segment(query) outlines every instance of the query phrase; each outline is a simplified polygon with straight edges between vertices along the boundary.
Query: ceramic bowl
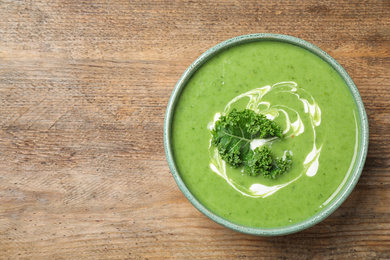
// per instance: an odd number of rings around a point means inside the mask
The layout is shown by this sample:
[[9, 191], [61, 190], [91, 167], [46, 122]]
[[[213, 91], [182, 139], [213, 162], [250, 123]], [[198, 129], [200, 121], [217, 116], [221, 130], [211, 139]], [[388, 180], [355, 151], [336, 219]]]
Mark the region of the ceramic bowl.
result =
[[[174, 89], [167, 107], [164, 125], [164, 143], [166, 156], [170, 170], [179, 188], [187, 198], [199, 211], [212, 220], [230, 229], [247, 234], [263, 236], [274, 236], [285, 235], [301, 231], [314, 225], [322, 221], [335, 211], [346, 199], [351, 193], [359, 179], [365, 162], [368, 146], [369, 134], [368, 122], [365, 109], [358, 90], [351, 78], [339, 63], [335, 61], [332, 57], [316, 46], [308, 42], [298, 38], [286, 35], [274, 34], [252, 34], [241, 36], [227, 40], [211, 48], [204, 53], [191, 64], [183, 74], [177, 83]], [[342, 189], [326, 208], [315, 215], [301, 222], [288, 226], [277, 228], [261, 228], [244, 226], [233, 223], [215, 214], [209, 210], [192, 194], [183, 181], [175, 163], [175, 159], [172, 152], [171, 141], [171, 125], [176, 103], [180, 97], [181, 91], [186, 87], [186, 83], [197, 70], [207, 61], [217, 54], [226, 49], [237, 45], [264, 40], [289, 43], [303, 48], [318, 56], [325, 61], [340, 75], [347, 85], [355, 101], [358, 112], [358, 119], [360, 126], [359, 137], [361, 141], [356, 162], [353, 170]]]

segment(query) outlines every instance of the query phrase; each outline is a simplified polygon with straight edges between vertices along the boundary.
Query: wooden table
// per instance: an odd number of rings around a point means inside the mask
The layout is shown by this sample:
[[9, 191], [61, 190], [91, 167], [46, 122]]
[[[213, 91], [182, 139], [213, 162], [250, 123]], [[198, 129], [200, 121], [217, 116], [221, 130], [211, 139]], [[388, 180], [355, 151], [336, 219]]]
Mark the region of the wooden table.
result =
[[[185, 1], [83, 0], [57, 1], [47, 0], [27, 1], [0, 0], [0, 259], [209, 259], [253, 259], [258, 258], [287, 259], [390, 259], [390, 4], [389, 0], [367, 1], [247, 1], [229, 0]], [[300, 233], [282, 237], [258, 237], [237, 233], [218, 225], [201, 214], [190, 204], [177, 187], [167, 165], [163, 144], [163, 124], [166, 106], [176, 82], [187, 67], [202, 53], [219, 42], [240, 35], [260, 32], [288, 34], [312, 42], [333, 56], [348, 72], [358, 87], [366, 107], [370, 126], [370, 145], [365, 168], [355, 190], [341, 207], [325, 221]]]

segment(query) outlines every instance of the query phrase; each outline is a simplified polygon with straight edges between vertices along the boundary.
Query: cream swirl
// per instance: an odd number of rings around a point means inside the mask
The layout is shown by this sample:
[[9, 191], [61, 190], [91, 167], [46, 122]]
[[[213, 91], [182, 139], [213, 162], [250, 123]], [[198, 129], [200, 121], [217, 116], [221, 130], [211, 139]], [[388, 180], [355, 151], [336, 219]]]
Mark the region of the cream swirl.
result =
[[[243, 195], [253, 197], [267, 197], [297, 180], [304, 174], [309, 177], [313, 177], [317, 173], [319, 165], [319, 158], [321, 153], [322, 145], [316, 144], [316, 129], [321, 123], [321, 112], [320, 108], [310, 93], [300, 87], [298, 90], [298, 83], [287, 81], [274, 84], [275, 85], [257, 88], [233, 98], [226, 106], [222, 114], [224, 115], [230, 112], [239, 102], [241, 105], [244, 99], [248, 98], [246, 108], [261, 114], [272, 120], [277, 118], [286, 138], [299, 136], [304, 133], [306, 128], [312, 129], [310, 132], [312, 142], [312, 150], [307, 154], [303, 164], [303, 172], [293, 179], [285, 183], [272, 186], [267, 186], [260, 183], [254, 183], [249, 187], [245, 187], [235, 181], [227, 175], [226, 164], [221, 158], [216, 148], [210, 144], [209, 150], [211, 161], [210, 166], [213, 171], [226, 180], [227, 183]], [[267, 144], [271, 144], [278, 138], [270, 138], [268, 139], [254, 139], [251, 143], [251, 149]], [[297, 101], [294, 106], [281, 104], [283, 102], [274, 102], [272, 97], [294, 99]], [[209, 123], [208, 128], [213, 130], [215, 122], [221, 117], [221, 113], [216, 113], [213, 122]], [[293, 152], [285, 150], [283, 156], [284, 158], [288, 154]]]

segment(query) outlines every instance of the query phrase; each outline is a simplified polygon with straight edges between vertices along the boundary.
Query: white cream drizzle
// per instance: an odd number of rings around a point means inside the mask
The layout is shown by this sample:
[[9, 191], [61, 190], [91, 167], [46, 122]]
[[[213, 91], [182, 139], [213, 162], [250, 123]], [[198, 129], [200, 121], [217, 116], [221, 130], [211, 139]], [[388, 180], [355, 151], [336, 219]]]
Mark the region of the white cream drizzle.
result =
[[[309, 100], [301, 97], [297, 92], [297, 83], [290, 81], [273, 84], [275, 85], [257, 88], [236, 97], [227, 104], [222, 115], [229, 113], [233, 104], [243, 98], [249, 98], [246, 108], [261, 114], [272, 120], [283, 114], [285, 117], [284, 134], [292, 132], [290, 136], [298, 136], [305, 132], [305, 127], [311, 127], [313, 131], [313, 147], [307, 156], [303, 164], [304, 172], [308, 177], [313, 177], [317, 173], [319, 166], [319, 161], [322, 145], [317, 148], [316, 139], [315, 128], [321, 124], [321, 111], [314, 99], [308, 92], [300, 88], [299, 91], [309, 96]], [[253, 184], [248, 188], [238, 184], [228, 177], [226, 171], [226, 163], [221, 158], [216, 148], [211, 145], [211, 139], [209, 150], [211, 160], [210, 167], [213, 171], [226, 180], [228, 184], [243, 195], [255, 198], [261, 197], [264, 198], [289, 185], [301, 177], [303, 173], [294, 179], [282, 184], [272, 186], [268, 186], [258, 183]], [[270, 92], [285, 93], [293, 95], [302, 102], [304, 109], [304, 113], [308, 115], [310, 119], [310, 125], [305, 126], [299, 113], [293, 108], [283, 105], [274, 105], [264, 100], [263, 97]], [[251, 150], [272, 142], [278, 138], [271, 138], [267, 139], [254, 139], [251, 143]], [[208, 123], [208, 129], [213, 130], [216, 121], [220, 118], [221, 113], [216, 113], [213, 122]], [[291, 151], [285, 151], [283, 156], [285, 157], [286, 153]], [[294, 120], [291, 118], [297, 118]]]

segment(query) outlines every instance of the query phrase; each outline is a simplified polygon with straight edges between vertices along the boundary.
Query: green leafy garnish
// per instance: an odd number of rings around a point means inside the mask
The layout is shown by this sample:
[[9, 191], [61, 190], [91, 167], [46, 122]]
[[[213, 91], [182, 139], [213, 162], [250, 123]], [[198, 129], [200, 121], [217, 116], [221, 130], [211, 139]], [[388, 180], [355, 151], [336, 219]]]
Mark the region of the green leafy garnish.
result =
[[262, 175], [266, 177], [274, 179], [288, 170], [292, 164], [292, 157], [288, 152], [284, 158], [274, 159], [271, 155], [271, 150], [267, 144], [252, 150], [250, 144], [254, 139], [283, 138], [282, 129], [271, 120], [267, 119], [264, 115], [258, 114], [251, 110], [247, 109], [240, 111], [233, 109], [229, 114], [222, 116], [215, 123], [214, 129], [212, 131], [212, 144], [215, 145], [221, 158], [233, 167], [237, 168], [244, 165], [244, 173], [253, 176]]

